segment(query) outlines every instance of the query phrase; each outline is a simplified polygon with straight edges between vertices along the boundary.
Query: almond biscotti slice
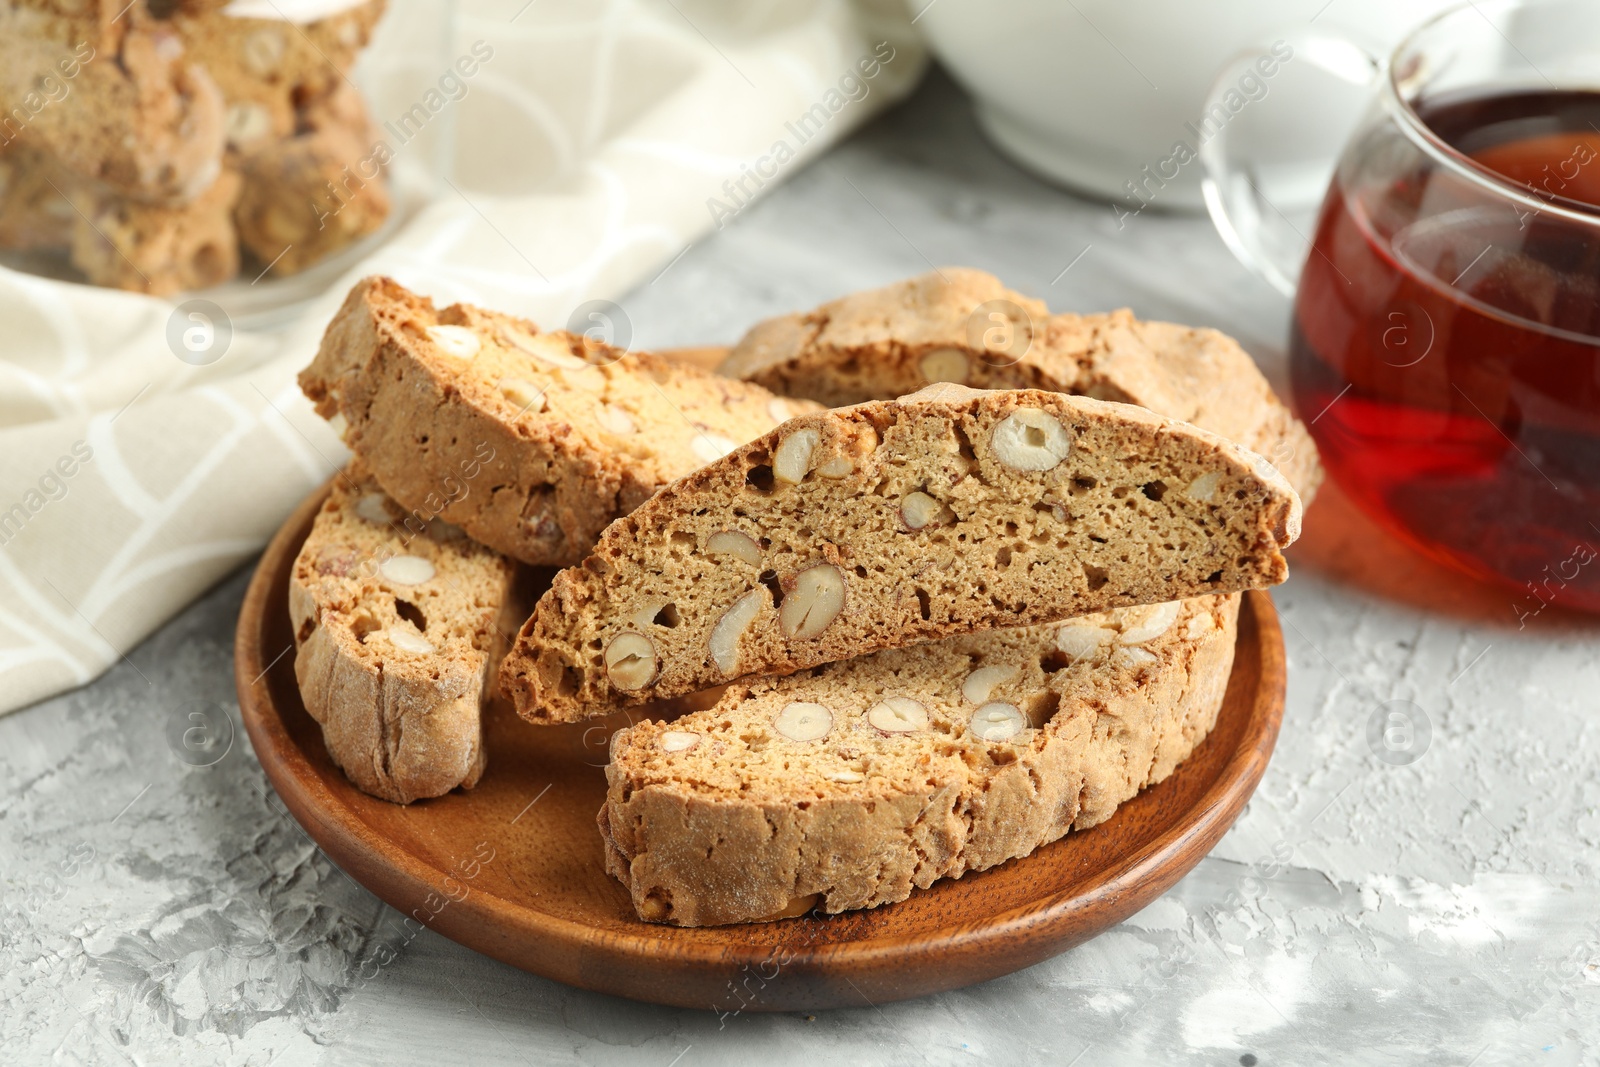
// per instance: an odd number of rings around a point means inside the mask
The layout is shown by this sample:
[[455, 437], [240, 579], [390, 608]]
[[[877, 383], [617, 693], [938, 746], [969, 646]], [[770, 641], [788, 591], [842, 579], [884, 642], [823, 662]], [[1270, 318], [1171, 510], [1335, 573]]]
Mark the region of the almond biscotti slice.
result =
[[570, 565], [584, 557], [607, 524], [651, 497], [659, 488], [817, 404], [779, 399], [765, 389], [645, 353], [624, 352], [581, 335], [541, 331], [525, 320], [457, 303], [441, 310], [387, 277], [358, 282], [328, 327], [318, 354], [298, 380], [323, 417], [345, 420], [345, 439], [393, 498], [425, 519], [441, 516], [489, 547], [531, 564]]
[[954, 637], [941, 642], [882, 652], [781, 679], [766, 678], [731, 686], [715, 707], [668, 722], [646, 721], [615, 734], [601, 824], [609, 871], [628, 888], [640, 918], [686, 926], [703, 926], [872, 907], [905, 899], [914, 889], [1026, 855], [1069, 831], [1097, 825], [1141, 789], [1164, 780], [1212, 730], [1233, 661], [1238, 594], [1116, 610], [1070, 622]]
[[306, 709], [320, 723], [328, 753], [359, 789], [400, 804], [475, 785], [485, 767], [479, 718], [496, 652], [497, 616], [511, 586], [514, 564], [439, 520], [422, 527], [389, 499], [356, 460], [337, 480], [295, 562], [288, 594], [296, 647], [295, 673]]
[[572, 721], [762, 673], [783, 674], [883, 649], [974, 631], [1057, 620], [1110, 608], [1276, 584], [1288, 575], [1281, 549], [1299, 535], [1300, 502], [1287, 482], [1260, 457], [1206, 431], [1131, 406], [1034, 390], [984, 392], [943, 384], [904, 398], [802, 416], [667, 488], [606, 531], [590, 558], [556, 576], [501, 667], [501, 684], [525, 717], [542, 722]]
[[274, 277], [300, 273], [382, 227], [393, 206], [381, 165], [388, 157], [360, 94], [346, 82], [319, 100], [298, 109], [296, 133], [237, 154], [242, 187], [233, 215], [241, 246], [263, 263]]
[[1321, 478], [1316, 449], [1306, 430], [1275, 394], [1249, 355], [1233, 339], [1217, 331], [1135, 319], [1128, 309], [1098, 315], [1050, 315], [1044, 304], [1007, 289], [996, 277], [974, 269], [947, 268], [879, 289], [854, 293], [804, 314], [784, 315], [756, 325], [734, 348], [720, 369], [785, 394], [813, 398], [832, 406], [900, 396], [940, 380], [991, 389], [1039, 388], [1140, 405], [1215, 432], [1267, 457], [1285, 475], [1308, 505]]

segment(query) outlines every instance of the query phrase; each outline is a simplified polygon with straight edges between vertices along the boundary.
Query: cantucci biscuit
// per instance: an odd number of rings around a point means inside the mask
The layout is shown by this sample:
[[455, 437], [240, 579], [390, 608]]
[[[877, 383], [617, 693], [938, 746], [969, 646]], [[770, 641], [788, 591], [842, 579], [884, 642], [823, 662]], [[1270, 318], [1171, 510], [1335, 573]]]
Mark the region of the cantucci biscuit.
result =
[[204, 192], [190, 202], [174, 205], [147, 204], [111, 194], [97, 183], [65, 184], [61, 190], [75, 208], [69, 258], [92, 284], [162, 295], [217, 285], [235, 275], [240, 259], [233, 221], [234, 204], [241, 186], [238, 174], [226, 170]]
[[763, 388], [645, 353], [625, 352], [578, 334], [540, 331], [528, 321], [458, 303], [436, 311], [431, 302], [385, 277], [358, 282], [330, 324], [315, 359], [298, 380], [323, 417], [345, 421], [345, 439], [390, 494], [424, 519], [441, 516], [492, 548], [531, 564], [567, 565], [581, 560], [610, 521], [634, 509], [664, 485], [723, 455], [800, 411], [817, 409], [811, 401], [784, 401]]
[[[227, 148], [233, 153], [250, 153], [297, 133], [305, 111], [317, 109], [328, 97], [342, 90], [353, 92], [347, 77], [385, 10], [386, 0], [363, 0], [352, 5], [335, 4], [332, 13], [299, 24], [279, 17], [269, 1], [254, 5], [257, 12], [267, 12], [268, 18], [204, 10], [179, 10], [169, 22], [220, 89], [224, 99]], [[301, 210], [309, 216], [316, 201], [306, 198]], [[355, 163], [354, 154], [346, 162]]]
[[180, 204], [199, 196], [219, 177], [225, 138], [225, 105], [218, 85], [168, 22], [143, 5], [112, 0], [85, 0], [81, 3], [8, 2], [0, 5], [0, 94], [13, 109], [6, 137], [20, 136], [82, 179], [99, 182], [111, 193], [140, 202]]
[[606, 805], [599, 814], [609, 872], [626, 886], [642, 919], [686, 926], [703, 926], [872, 907], [905, 899], [914, 889], [1023, 856], [1069, 831], [1097, 825], [1141, 789], [1162, 781], [1205, 738], [1216, 721], [1233, 661], [1237, 594], [1113, 611], [1056, 624], [958, 637], [828, 665], [814, 672], [735, 684], [713, 708], [668, 722], [642, 722], [613, 736]]
[[501, 684], [525, 717], [542, 722], [573, 721], [763, 673], [783, 674], [875, 651], [967, 632], [1056, 620], [1106, 609], [1273, 585], [1288, 575], [1282, 551], [1299, 533], [1301, 505], [1290, 485], [1264, 459], [1216, 435], [1127, 405], [1034, 390], [982, 392], [945, 384], [899, 399], [801, 416], [672, 485], [608, 529], [586, 561], [557, 575], [502, 666]]
[[784, 315], [756, 325], [734, 348], [720, 369], [785, 394], [814, 398], [833, 407], [901, 396], [933, 382], [948, 381], [986, 389], [1039, 388], [1137, 404], [1219, 434], [1269, 458], [1308, 504], [1322, 477], [1315, 446], [1304, 427], [1277, 397], [1248, 354], [1234, 340], [1217, 331], [1135, 319], [1128, 309], [1098, 315], [1050, 314], [1044, 304], [1011, 291], [992, 275], [969, 269], [947, 268], [879, 289], [852, 294], [803, 314]]
[[240, 245], [277, 276], [297, 274], [378, 229], [390, 214], [391, 200], [380, 164], [388, 158], [359, 93], [347, 83], [341, 83], [324, 98], [298, 111], [299, 128], [293, 136], [267, 143], [266, 147], [237, 153], [242, 186], [233, 214]]
[[321, 726], [328, 753], [358, 788], [382, 799], [404, 803], [476, 784], [485, 767], [480, 714], [498, 650], [497, 616], [511, 589], [514, 565], [502, 556], [474, 543], [444, 521], [419, 524], [383, 493], [356, 461], [337, 480], [293, 566], [288, 600], [296, 645], [295, 671], [304, 705]]

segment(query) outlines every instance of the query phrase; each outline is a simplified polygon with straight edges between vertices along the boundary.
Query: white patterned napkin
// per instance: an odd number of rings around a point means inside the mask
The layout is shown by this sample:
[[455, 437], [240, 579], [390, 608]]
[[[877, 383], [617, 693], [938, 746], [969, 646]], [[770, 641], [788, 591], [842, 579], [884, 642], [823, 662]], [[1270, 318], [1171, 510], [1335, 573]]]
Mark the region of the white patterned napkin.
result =
[[480, 60], [445, 86], [454, 124], [453, 185], [408, 219], [395, 235], [283, 325], [269, 331], [236, 329], [221, 359], [193, 367], [173, 354], [206, 340], [206, 322], [174, 314], [175, 303], [0, 270], [0, 713], [92, 680], [180, 608], [261, 548], [294, 505], [345, 461], [345, 450], [300, 395], [293, 379], [314, 353], [324, 325], [355, 278], [381, 271], [443, 303], [464, 299], [560, 327], [586, 301], [614, 297], [668, 264], [700, 235], [731, 220], [746, 203], [915, 84], [926, 58], [899, 0], [665, 0], [598, 4], [544, 0], [467, 0], [458, 17], [454, 56]]

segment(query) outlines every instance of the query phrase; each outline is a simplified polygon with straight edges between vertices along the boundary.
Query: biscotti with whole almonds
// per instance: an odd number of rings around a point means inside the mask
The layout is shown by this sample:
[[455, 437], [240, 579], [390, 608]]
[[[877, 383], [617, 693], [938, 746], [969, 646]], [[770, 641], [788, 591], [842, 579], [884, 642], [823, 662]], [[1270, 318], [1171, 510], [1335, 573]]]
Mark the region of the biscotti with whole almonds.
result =
[[971, 269], [947, 268], [878, 289], [851, 294], [805, 313], [780, 316], [758, 324], [733, 348], [720, 370], [788, 395], [810, 397], [833, 407], [904, 395], [941, 380], [990, 389], [1039, 388], [1140, 405], [1168, 417], [1192, 423], [1257, 451], [1279, 468], [1308, 505], [1322, 477], [1316, 448], [1304, 427], [1278, 398], [1249, 355], [1233, 339], [1215, 330], [1137, 320], [1127, 308], [1103, 315], [1050, 314], [1043, 303], [1009, 290], [994, 276]]
[[810, 401], [784, 401], [763, 388], [644, 353], [625, 352], [579, 334], [540, 331], [528, 321], [458, 303], [442, 309], [390, 279], [373, 276], [356, 285], [328, 327], [316, 359], [299, 376], [300, 386], [325, 418], [343, 418], [346, 441], [394, 498], [426, 519], [437, 516], [459, 525], [478, 541], [526, 563], [566, 566], [582, 559], [609, 522], [639, 506], [662, 486], [725, 454], [799, 411], [817, 409]]
[[356, 461], [337, 478], [295, 562], [288, 594], [296, 648], [295, 671], [304, 705], [321, 727], [328, 753], [358, 788], [382, 799], [404, 803], [475, 785], [486, 766], [480, 716], [497, 656], [506, 646], [498, 637], [497, 617], [512, 585], [514, 564], [440, 520], [421, 524], [388, 498]]
[[942, 384], [901, 399], [803, 415], [668, 487], [607, 530], [584, 563], [557, 574], [501, 667], [501, 685], [525, 717], [542, 722], [572, 721], [761, 674], [783, 674], [884, 649], [975, 631], [1052, 621], [1117, 607], [1270, 586], [1288, 575], [1282, 549], [1299, 536], [1300, 502], [1289, 484], [1264, 459], [1216, 435], [1127, 405], [1034, 390], [983, 392]]
[[[329, 97], [340, 91], [359, 96], [347, 78], [385, 11], [386, 0], [330, 3], [328, 13], [302, 21], [290, 21], [280, 16], [273, 0], [248, 0], [226, 14], [205, 10], [180, 10], [168, 20], [191, 54], [199, 59], [220, 90], [225, 102], [227, 145], [230, 155], [258, 153], [303, 131], [306, 113], [320, 108]], [[301, 205], [309, 216], [312, 200]], [[353, 164], [359, 157], [353, 154], [344, 161]]]
[[100, 183], [113, 193], [142, 202], [177, 204], [196, 198], [219, 176], [225, 139], [225, 107], [222, 94], [196, 54], [188, 50], [170, 24], [145, 6], [120, 0], [85, 0], [68, 6], [73, 14], [12, 2], [0, 4], [0, 93], [15, 120], [0, 132], [44, 152], [80, 178]]
[[380, 228], [391, 212], [391, 200], [380, 164], [389, 158], [358, 91], [342, 82], [320, 100], [298, 109], [295, 134], [253, 150], [239, 150], [236, 160], [243, 185], [233, 213], [240, 245], [277, 276], [293, 275], [324, 260]]
[[203, 193], [187, 203], [173, 205], [145, 204], [112, 194], [96, 183], [78, 183], [61, 189], [75, 209], [69, 258], [91, 284], [154, 294], [169, 294], [221, 284], [238, 273], [239, 247], [233, 223], [234, 204], [240, 189], [240, 175], [226, 170]]
[[1164, 780], [1212, 730], [1223, 699], [1233, 659], [1239, 597], [1233, 594], [1115, 611], [1051, 625], [954, 637], [937, 643], [891, 650], [780, 679], [765, 678], [730, 686], [715, 707], [668, 722], [644, 721], [613, 736], [606, 803], [599, 816], [609, 872], [627, 887], [640, 918], [684, 926], [704, 926], [877, 906], [905, 899], [913, 890], [1020, 857], [1070, 831], [1100, 824], [1139, 790]]
[[179, 0], [127, 3], [122, 0], [7, 0], [0, 4], [0, 94], [19, 104], [0, 133], [0, 180], [28, 206], [8, 203], [0, 218], [0, 246], [66, 254], [90, 283], [155, 294], [209, 287], [237, 274], [242, 246], [265, 272], [283, 275], [304, 269], [379, 228], [391, 210], [382, 169], [388, 159], [348, 73], [384, 11], [385, 0], [354, 0], [295, 10], [292, 20], [268, 0]]

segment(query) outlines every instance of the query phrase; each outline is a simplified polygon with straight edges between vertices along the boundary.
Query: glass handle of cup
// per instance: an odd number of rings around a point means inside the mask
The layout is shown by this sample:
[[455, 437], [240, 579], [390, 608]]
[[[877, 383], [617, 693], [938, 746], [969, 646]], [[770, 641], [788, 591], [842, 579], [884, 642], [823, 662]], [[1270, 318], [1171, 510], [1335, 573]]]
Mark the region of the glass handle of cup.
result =
[[[1292, 297], [1313, 236], [1314, 211], [1328, 185], [1335, 161], [1384, 68], [1379, 49], [1338, 32], [1305, 29], [1283, 32], [1271, 41], [1240, 53], [1221, 68], [1209, 91], [1195, 131], [1198, 135], [1204, 200], [1217, 231], [1237, 258], [1286, 297]], [[1310, 103], [1322, 110], [1295, 121], [1286, 107]], [[1313, 73], [1324, 92], [1313, 93], [1300, 72]], [[1292, 98], [1275, 109], [1268, 99], [1276, 82], [1276, 94]], [[1286, 80], [1283, 73], [1293, 70], [1297, 76]], [[1257, 97], [1250, 87], [1265, 86]]]

